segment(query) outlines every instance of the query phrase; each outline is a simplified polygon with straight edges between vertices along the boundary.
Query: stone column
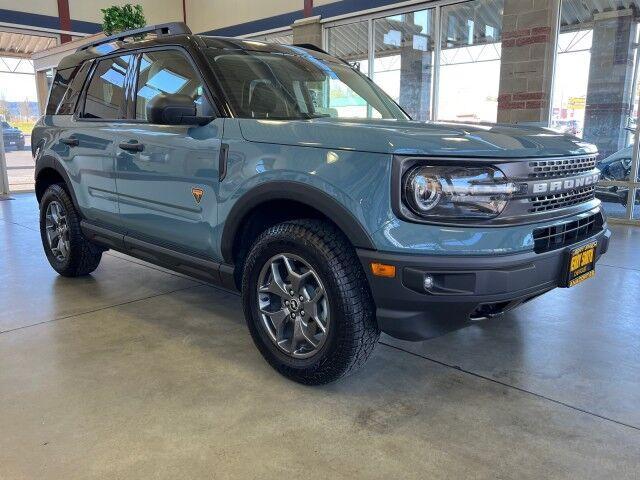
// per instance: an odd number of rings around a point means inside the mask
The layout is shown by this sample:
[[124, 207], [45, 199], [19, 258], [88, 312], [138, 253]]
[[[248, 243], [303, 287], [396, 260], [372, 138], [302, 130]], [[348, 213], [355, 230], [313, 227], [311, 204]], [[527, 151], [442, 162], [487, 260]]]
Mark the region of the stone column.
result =
[[502, 123], [533, 123], [547, 125], [552, 83], [553, 61], [553, 43], [554, 27], [557, 17], [557, 0], [505, 0], [502, 31], [502, 47], [497, 120]]
[[629, 103], [633, 93], [633, 68], [634, 50], [632, 46], [635, 34], [635, 24], [632, 10], [628, 9], [603, 13], [594, 15], [593, 36], [585, 113], [584, 139], [597, 145], [602, 159], [626, 146], [627, 133], [624, 129], [630, 114]]
[[293, 36], [293, 44], [310, 44], [322, 48], [322, 26], [320, 22], [320, 16], [314, 16], [297, 20], [292, 24]]
[[[404, 36], [400, 50], [400, 94], [399, 103], [414, 120], [427, 121], [430, 116], [430, 105], [432, 73], [432, 50], [424, 51], [414, 48], [414, 34]], [[410, 25], [414, 21], [413, 14], [406, 14], [405, 23]]]

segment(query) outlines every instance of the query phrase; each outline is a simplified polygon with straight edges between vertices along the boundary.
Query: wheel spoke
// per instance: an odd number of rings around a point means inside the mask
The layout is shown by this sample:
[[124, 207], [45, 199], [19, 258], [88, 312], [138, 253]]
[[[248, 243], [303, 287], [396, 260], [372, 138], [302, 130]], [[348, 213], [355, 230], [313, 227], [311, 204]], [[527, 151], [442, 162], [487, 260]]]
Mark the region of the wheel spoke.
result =
[[264, 309], [259, 310], [270, 319], [276, 332], [276, 339], [282, 339], [282, 332], [285, 321], [288, 316], [288, 312], [284, 309], [273, 312], [268, 311]]
[[294, 353], [299, 349], [297, 348], [302, 342], [306, 342], [311, 345], [311, 347], [315, 349], [319, 345], [319, 341], [315, 339], [313, 335], [310, 331], [309, 325], [299, 318], [297, 318], [294, 323], [294, 329], [292, 337], [291, 349]]
[[59, 217], [59, 211], [58, 206], [56, 202], [52, 202], [50, 205], [50, 213], [53, 224], [57, 226], [59, 223], [60, 218]]
[[66, 258], [67, 255], [69, 250], [67, 242], [62, 238], [60, 236], [58, 243], [58, 248], [60, 252], [61, 255]]
[[292, 290], [297, 293], [300, 292], [302, 286], [307, 279], [313, 275], [313, 272], [310, 270], [301, 274], [297, 273], [291, 260], [288, 257], [284, 256], [282, 258], [284, 264], [287, 271], [287, 275], [286, 278], [291, 286]]
[[322, 286], [318, 286], [314, 292], [312, 297], [307, 300], [303, 301], [303, 307], [305, 311], [309, 312], [310, 316], [316, 318], [318, 314], [318, 304], [324, 295], [324, 289]]
[[260, 288], [260, 293], [271, 293], [276, 295], [282, 298], [288, 298], [288, 293], [284, 282], [281, 277], [278, 266], [275, 262], [272, 262], [270, 268], [271, 275], [268, 283]]

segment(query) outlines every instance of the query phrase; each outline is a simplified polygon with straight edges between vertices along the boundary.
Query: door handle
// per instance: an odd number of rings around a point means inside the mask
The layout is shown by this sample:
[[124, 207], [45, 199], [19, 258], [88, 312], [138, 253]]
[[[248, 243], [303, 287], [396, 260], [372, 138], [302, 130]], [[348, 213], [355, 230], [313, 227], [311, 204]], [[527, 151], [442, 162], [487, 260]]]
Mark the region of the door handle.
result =
[[61, 137], [60, 142], [69, 146], [77, 146], [79, 145], [79, 141], [77, 138], [71, 137], [67, 137], [69, 138], [62, 138]]
[[124, 150], [135, 152], [142, 152], [144, 149], [144, 145], [138, 142], [131, 143], [127, 142], [123, 142], [119, 144], [119, 148], [123, 149]]

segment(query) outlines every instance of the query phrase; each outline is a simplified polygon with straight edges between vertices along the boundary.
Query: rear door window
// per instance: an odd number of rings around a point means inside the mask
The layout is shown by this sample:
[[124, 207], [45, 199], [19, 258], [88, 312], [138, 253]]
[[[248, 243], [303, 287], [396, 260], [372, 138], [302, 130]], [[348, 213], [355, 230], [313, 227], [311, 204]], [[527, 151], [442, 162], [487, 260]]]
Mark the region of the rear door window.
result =
[[62, 100], [68, 88], [74, 73], [75, 69], [71, 68], [56, 71], [54, 79], [52, 84], [46, 109], [46, 115], [55, 115]]
[[124, 118], [124, 111], [123, 107], [125, 98], [125, 80], [129, 66], [134, 58], [132, 54], [100, 60], [97, 64], [86, 90], [84, 107], [82, 117], [90, 119], [103, 119], [107, 120]]

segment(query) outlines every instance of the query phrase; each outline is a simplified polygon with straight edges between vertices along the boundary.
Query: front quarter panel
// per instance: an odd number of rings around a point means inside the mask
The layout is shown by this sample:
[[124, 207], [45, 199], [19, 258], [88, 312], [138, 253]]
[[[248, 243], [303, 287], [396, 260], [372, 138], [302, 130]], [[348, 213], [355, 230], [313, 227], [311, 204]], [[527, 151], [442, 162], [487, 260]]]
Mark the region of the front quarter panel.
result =
[[229, 146], [227, 174], [220, 186], [218, 202], [221, 222], [218, 226], [218, 234], [221, 238], [225, 221], [237, 202], [242, 202], [246, 195], [254, 189], [270, 182], [293, 182], [320, 190], [328, 195], [349, 212], [370, 235], [394, 217], [389, 207], [391, 155], [265, 143], [249, 142], [242, 138], [237, 121], [227, 120], [224, 140]]

